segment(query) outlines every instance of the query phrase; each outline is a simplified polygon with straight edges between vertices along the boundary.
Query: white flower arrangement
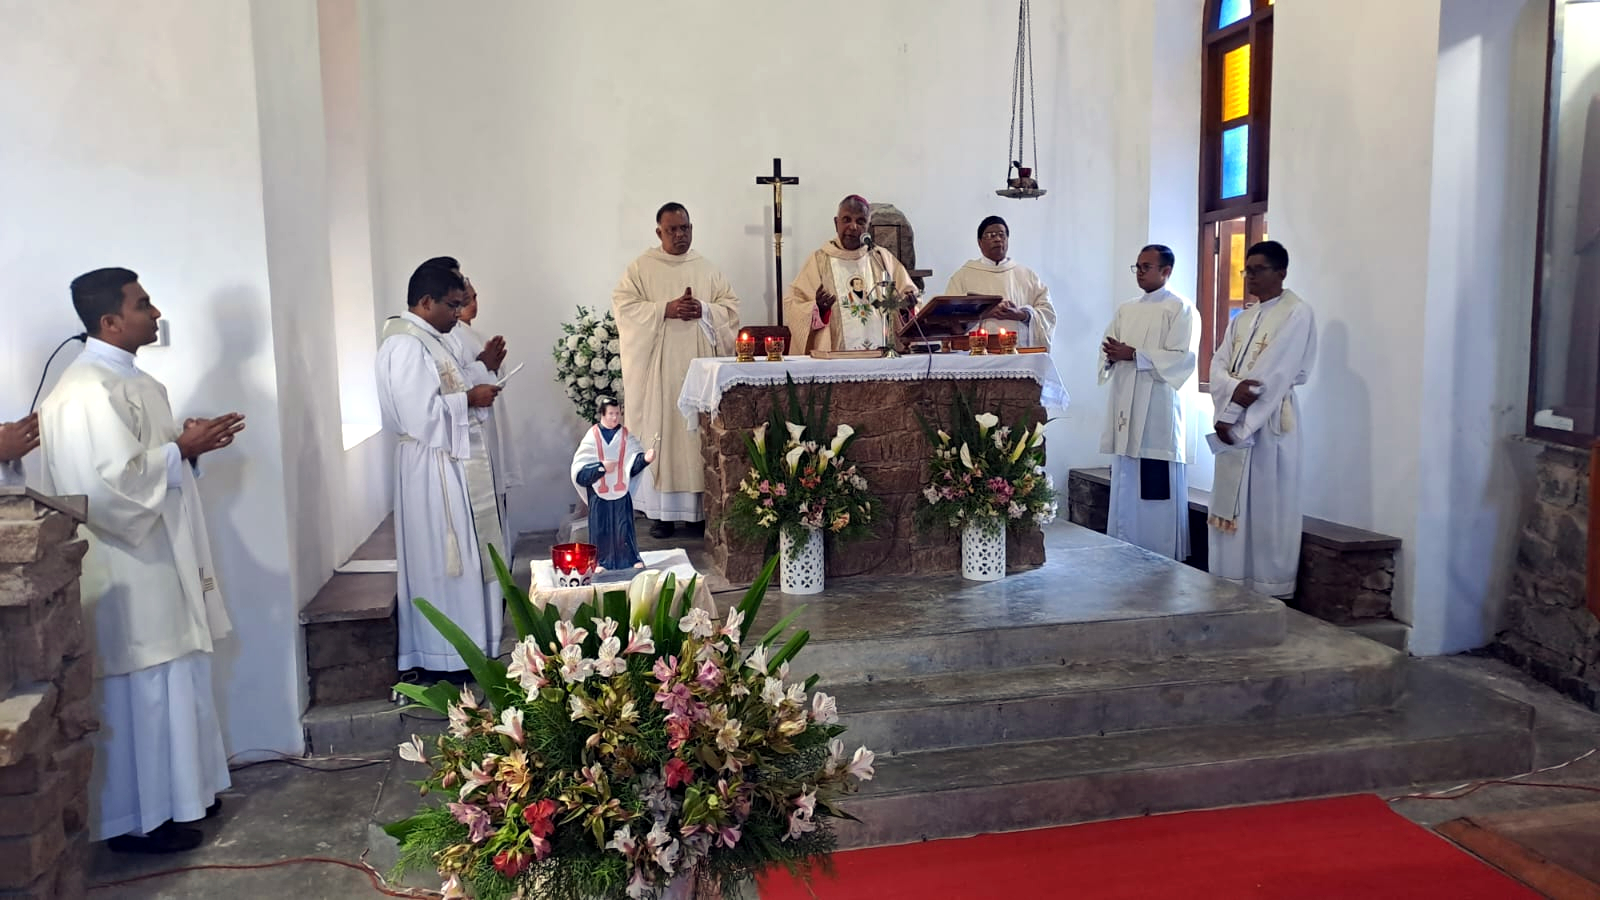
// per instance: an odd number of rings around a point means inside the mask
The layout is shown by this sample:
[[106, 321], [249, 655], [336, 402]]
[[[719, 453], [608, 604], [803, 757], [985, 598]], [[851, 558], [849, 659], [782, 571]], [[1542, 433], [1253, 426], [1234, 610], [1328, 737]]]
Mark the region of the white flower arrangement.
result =
[[621, 344], [613, 315], [607, 310], [602, 317], [579, 305], [576, 320], [562, 325], [563, 335], [555, 342], [552, 352], [556, 365], [556, 379], [574, 405], [579, 416], [585, 421], [592, 421], [599, 415], [595, 405], [602, 395], [622, 401], [623, 383], [621, 376]]

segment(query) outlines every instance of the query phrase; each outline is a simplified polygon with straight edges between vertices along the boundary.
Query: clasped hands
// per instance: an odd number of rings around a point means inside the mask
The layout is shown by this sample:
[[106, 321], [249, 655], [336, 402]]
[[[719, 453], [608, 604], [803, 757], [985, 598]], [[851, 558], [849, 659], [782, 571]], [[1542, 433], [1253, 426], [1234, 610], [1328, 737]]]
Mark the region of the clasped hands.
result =
[[504, 337], [498, 335], [486, 342], [484, 350], [476, 357], [491, 372], [498, 373], [504, 361], [507, 351], [507, 346]]
[[1102, 345], [1102, 352], [1111, 363], [1136, 361], [1136, 351], [1133, 347], [1114, 338], [1107, 337]]
[[176, 442], [182, 457], [191, 462], [196, 461], [201, 455], [231, 445], [235, 436], [245, 429], [244, 415], [236, 412], [212, 418], [190, 418], [185, 420], [183, 430]]
[[[1262, 387], [1262, 382], [1255, 379], [1244, 379], [1237, 385], [1230, 398], [1231, 402], [1238, 405], [1242, 408], [1247, 408], [1254, 404], [1261, 396], [1257, 389]], [[1230, 445], [1234, 443], [1231, 431], [1234, 423], [1217, 422], [1214, 429], [1220, 440]]]
[[1030, 315], [1007, 298], [991, 310], [987, 317], [993, 319], [1026, 322]]
[[704, 314], [700, 303], [692, 294], [692, 288], [686, 287], [684, 293], [679, 297], [667, 303], [664, 312], [664, 318], [691, 321], [700, 319]]

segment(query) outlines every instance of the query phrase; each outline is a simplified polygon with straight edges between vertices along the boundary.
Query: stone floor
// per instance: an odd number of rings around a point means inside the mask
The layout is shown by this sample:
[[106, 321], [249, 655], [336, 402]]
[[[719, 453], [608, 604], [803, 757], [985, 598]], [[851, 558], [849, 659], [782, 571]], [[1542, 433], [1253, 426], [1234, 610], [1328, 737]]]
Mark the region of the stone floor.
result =
[[[203, 824], [209, 839], [202, 848], [181, 858], [123, 857], [95, 847], [90, 882], [116, 885], [95, 891], [95, 898], [294, 897], [298, 899], [379, 897], [363, 874], [329, 863], [294, 864], [249, 871], [226, 867], [276, 862], [311, 856], [355, 862], [368, 847], [368, 831], [385, 779], [391, 777], [391, 755], [382, 752], [365, 761], [355, 758], [296, 761], [329, 770], [315, 771], [286, 763], [261, 764], [236, 772], [221, 817]], [[1592, 749], [1600, 738], [1600, 715], [1578, 706], [1498, 661], [1471, 656], [1414, 661], [1421, 669], [1449, 673], [1534, 707], [1535, 767], [1557, 765]], [[1463, 815], [1558, 805], [1591, 799], [1593, 794], [1559, 789], [1492, 785], [1458, 801], [1397, 799], [1395, 810], [1426, 826]], [[1568, 767], [1536, 776], [1535, 781], [1600, 786], [1600, 753]], [[550, 542], [549, 535], [525, 535], [517, 557], [525, 559]], [[1444, 789], [1454, 784], [1397, 786], [1381, 792], [1385, 797]], [[119, 882], [189, 866], [218, 866], [224, 868], [174, 872], [129, 884]], [[1052, 554], [1058, 541], [1110, 539], [1063, 533], [1052, 542]], [[1007, 591], [1025, 588], [1029, 578], [1008, 579]], [[698, 542], [681, 533], [673, 544], [689, 547]], [[858, 592], [846, 581], [828, 595]], [[1108, 585], [1116, 576], [1108, 571], [1094, 576]], [[641, 533], [641, 546], [649, 549], [658, 544]], [[819, 885], [819, 896], [829, 896], [826, 885]], [[877, 605], [893, 598], [875, 597]]]

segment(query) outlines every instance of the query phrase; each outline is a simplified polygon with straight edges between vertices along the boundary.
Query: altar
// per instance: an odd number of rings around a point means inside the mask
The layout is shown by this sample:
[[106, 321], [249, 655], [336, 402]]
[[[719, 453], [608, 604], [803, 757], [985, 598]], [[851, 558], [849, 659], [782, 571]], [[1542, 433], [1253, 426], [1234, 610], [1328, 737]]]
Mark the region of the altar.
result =
[[[960, 571], [960, 534], [950, 530], [919, 531], [914, 520], [931, 450], [916, 416], [935, 422], [947, 419], [957, 389], [974, 396], [976, 410], [996, 413], [1007, 426], [1026, 414], [1034, 423], [1065, 409], [1070, 400], [1048, 353], [978, 356], [946, 353], [907, 355], [899, 358], [822, 360], [790, 355], [781, 362], [735, 362], [732, 357], [696, 359], [691, 365], [677, 405], [691, 429], [700, 431], [705, 474], [706, 543], [710, 573], [722, 589], [749, 584], [759, 573], [769, 548], [733, 535], [723, 516], [749, 467], [743, 436], [768, 418], [775, 398], [781, 398], [787, 376], [792, 376], [805, 403], [813, 392], [832, 387], [830, 429], [847, 423], [859, 433], [848, 454], [885, 507], [873, 537], [837, 546], [827, 541], [827, 577], [955, 573]], [[1043, 536], [1037, 531], [1008, 538], [1008, 564], [1012, 569], [1038, 566], [1044, 562]]]

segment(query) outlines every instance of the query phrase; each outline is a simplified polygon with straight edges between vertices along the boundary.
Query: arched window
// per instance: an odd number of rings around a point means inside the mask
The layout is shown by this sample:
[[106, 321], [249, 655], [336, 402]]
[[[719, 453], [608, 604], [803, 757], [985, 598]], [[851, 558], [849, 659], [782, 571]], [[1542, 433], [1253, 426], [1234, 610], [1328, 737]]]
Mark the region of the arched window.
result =
[[1229, 321], [1245, 304], [1242, 270], [1246, 247], [1267, 237], [1268, 176], [1273, 0], [1206, 0], [1203, 39], [1202, 137], [1200, 166], [1199, 307], [1202, 323], [1200, 362], [1201, 381], [1207, 381], [1212, 351], [1220, 341]]

